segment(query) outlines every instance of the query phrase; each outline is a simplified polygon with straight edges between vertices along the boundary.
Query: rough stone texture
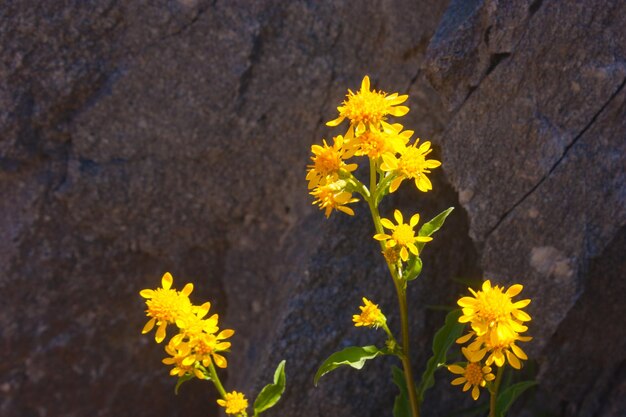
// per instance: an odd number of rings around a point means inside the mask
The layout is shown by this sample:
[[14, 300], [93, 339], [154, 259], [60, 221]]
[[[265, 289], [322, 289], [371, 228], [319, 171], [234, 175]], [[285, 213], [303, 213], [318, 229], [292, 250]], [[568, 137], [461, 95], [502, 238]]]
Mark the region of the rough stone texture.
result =
[[[458, 208], [424, 255], [424, 274], [410, 289], [413, 353], [418, 374], [429, 352], [429, 341], [444, 315], [432, 306], [451, 305], [466, 285], [484, 275], [506, 282], [522, 282], [532, 298], [534, 340], [528, 347], [537, 361], [540, 384], [514, 412], [520, 415], [619, 416], [625, 408], [624, 261], [626, 114], [626, 6], [620, 1], [423, 1], [387, 0], [366, 2], [160, 0], [151, 2], [7, 1], [0, 8], [0, 291], [4, 305], [0, 313], [0, 414], [8, 416], [90, 415], [197, 416], [218, 413], [212, 392], [196, 381], [172, 395], [173, 381], [160, 363], [162, 348], [138, 334], [144, 321], [138, 290], [155, 285], [164, 270], [173, 272], [176, 284], [193, 281], [195, 300], [210, 299], [225, 326], [236, 328], [226, 384], [253, 395], [268, 381], [278, 360], [287, 358], [288, 390], [278, 407], [266, 415], [349, 416], [389, 416], [395, 388], [388, 379], [390, 359], [369, 364], [358, 376], [348, 370], [327, 375], [315, 389], [311, 379], [319, 362], [339, 346], [376, 341], [376, 334], [353, 329], [349, 318], [363, 294], [376, 300], [388, 313], [391, 327], [397, 326], [394, 294], [374, 245], [365, 206], [357, 206], [357, 218], [334, 215], [328, 221], [311, 205], [303, 177], [310, 144], [334, 133], [322, 123], [331, 119], [347, 88], [357, 88], [363, 74], [370, 74], [377, 88], [410, 93], [411, 113], [403, 120], [422, 137], [432, 138], [446, 169], [434, 175], [435, 191], [426, 195], [406, 188], [384, 205], [383, 213], [396, 206], [430, 217], [450, 205]], [[449, 378], [441, 374], [423, 413], [430, 417], [454, 410], [467, 396], [448, 387]]]

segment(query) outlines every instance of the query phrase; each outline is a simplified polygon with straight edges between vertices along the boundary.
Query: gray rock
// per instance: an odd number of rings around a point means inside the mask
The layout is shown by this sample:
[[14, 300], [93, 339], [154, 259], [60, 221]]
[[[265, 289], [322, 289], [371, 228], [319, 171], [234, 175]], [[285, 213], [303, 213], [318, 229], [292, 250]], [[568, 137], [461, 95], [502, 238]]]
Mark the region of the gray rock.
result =
[[[156, 2], [41, 2], [8, 0], [0, 8], [0, 289], [4, 305], [0, 313], [0, 413], [4, 416], [88, 415], [191, 416], [219, 413], [211, 386], [193, 380], [173, 396], [174, 380], [160, 362], [163, 348], [139, 333], [145, 321], [139, 289], [157, 286], [163, 271], [173, 272], [176, 286], [194, 282], [193, 301], [211, 300], [223, 326], [236, 329], [224, 383], [253, 397], [271, 378], [275, 364], [286, 357], [288, 385], [284, 398], [268, 415], [345, 416], [389, 415], [396, 389], [388, 378], [393, 359], [376, 360], [361, 371], [341, 370], [325, 376], [314, 389], [311, 377], [325, 356], [346, 345], [381, 342], [380, 334], [353, 328], [350, 320], [363, 295], [381, 304], [393, 329], [398, 326], [394, 292], [375, 244], [365, 205], [356, 205], [356, 218], [335, 214], [328, 221], [311, 203], [304, 179], [311, 144], [340, 133], [323, 124], [334, 117], [347, 88], [357, 89], [363, 74], [369, 74], [376, 88], [410, 94], [411, 112], [402, 121], [424, 139], [431, 139], [445, 167], [433, 176], [435, 190], [427, 195], [405, 187], [381, 207], [387, 217], [395, 206], [429, 218], [451, 205], [457, 208], [424, 254], [424, 273], [410, 288], [411, 335], [415, 372], [419, 376], [430, 351], [430, 339], [444, 318], [437, 306], [450, 305], [484, 274], [505, 283], [522, 282], [533, 299], [530, 353], [537, 361], [541, 385], [514, 411], [520, 415], [547, 412], [562, 416], [618, 416], [624, 408], [623, 304], [625, 192], [624, 179], [626, 40], [623, 2], [486, 1], [418, 2], [388, 0], [356, 5], [350, 2], [160, 0]], [[443, 415], [472, 402], [442, 373], [424, 406], [424, 416]]]

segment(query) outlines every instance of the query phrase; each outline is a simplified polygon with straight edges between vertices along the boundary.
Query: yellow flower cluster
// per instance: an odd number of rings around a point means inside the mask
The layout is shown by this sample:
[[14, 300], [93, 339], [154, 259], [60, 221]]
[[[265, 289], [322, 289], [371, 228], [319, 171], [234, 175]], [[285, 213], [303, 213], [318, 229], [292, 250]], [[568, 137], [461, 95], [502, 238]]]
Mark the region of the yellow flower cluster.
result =
[[423, 242], [430, 242], [433, 237], [421, 236], [415, 236], [414, 228], [419, 222], [420, 215], [416, 213], [412, 216], [408, 224], [404, 223], [402, 213], [396, 209], [393, 216], [398, 225], [394, 225], [390, 220], [385, 218], [381, 219], [381, 223], [383, 227], [391, 231], [391, 235], [382, 233], [374, 235], [374, 239], [387, 242], [385, 244], [387, 251], [384, 253], [388, 254], [390, 249], [396, 248], [401, 259], [406, 262], [409, 257], [409, 250], [414, 256], [419, 256], [418, 248], [414, 243]]
[[169, 373], [174, 376], [193, 375], [200, 379], [205, 379], [205, 369], [212, 363], [224, 369], [227, 365], [227, 361], [219, 352], [227, 351], [232, 343], [224, 341], [233, 335], [235, 331], [228, 329], [219, 331], [217, 313], [205, 319], [210, 309], [209, 301], [197, 307], [191, 303], [189, 296], [193, 290], [193, 285], [189, 283], [184, 286], [183, 290], [177, 291], [172, 288], [173, 278], [170, 273], [165, 273], [162, 278], [162, 287], [155, 290], [145, 289], [140, 292], [141, 296], [146, 299], [147, 308], [146, 313], [150, 319], [144, 327], [142, 333], [149, 333], [154, 326], [158, 326], [155, 336], [155, 342], [160, 343], [165, 339], [167, 324], [174, 324], [180, 332], [171, 338], [165, 349], [170, 356], [162, 361], [166, 364], [175, 366]]
[[360, 314], [353, 315], [353, 321], [355, 327], [362, 327], [360, 326], [377, 328], [386, 324], [386, 318], [382, 312], [379, 308], [378, 305], [374, 304], [369, 300], [363, 296], [362, 300], [364, 304], [358, 308], [362, 311]]
[[388, 116], [401, 117], [408, 113], [409, 107], [399, 105], [407, 101], [408, 95], [388, 94], [382, 91], [370, 90], [370, 79], [366, 75], [362, 81], [360, 90], [355, 93], [349, 90], [347, 96], [342, 105], [338, 107], [339, 117], [327, 123], [328, 126], [336, 127], [347, 119], [350, 123], [346, 133], [334, 137], [331, 146], [323, 139], [323, 147], [316, 144], [312, 146], [312, 164], [307, 166], [307, 180], [311, 195], [315, 197], [314, 203], [324, 210], [327, 218], [335, 209], [353, 216], [354, 211], [345, 205], [359, 201], [351, 196], [355, 190], [352, 180], [352, 174], [359, 166], [355, 163], [346, 163], [353, 157], [367, 156], [381, 177], [385, 179], [390, 192], [394, 192], [405, 179], [412, 179], [419, 190], [425, 192], [432, 189], [432, 184], [427, 175], [435, 168], [441, 165], [440, 161], [426, 158], [432, 150], [428, 141], [419, 144], [419, 138], [409, 145], [413, 131], [403, 129], [400, 123], [391, 124], [386, 121]]
[[[180, 292], [172, 288], [173, 278], [169, 271], [163, 275], [161, 282], [161, 288], [140, 290], [140, 295], [146, 299], [146, 315], [150, 318], [142, 330], [143, 334], [148, 333], [156, 326], [155, 342], [160, 343], [165, 339], [167, 326], [174, 325], [178, 329], [178, 333], [172, 337], [166, 345], [165, 350], [169, 357], [162, 360], [163, 364], [174, 366], [170, 371], [170, 375], [178, 377], [194, 377], [202, 380], [212, 379], [211, 372], [215, 372], [213, 367], [227, 368], [227, 359], [221, 354], [229, 350], [231, 343], [227, 341], [234, 333], [232, 329], [219, 330], [218, 321], [218, 314], [214, 314], [207, 318], [211, 305], [209, 301], [201, 305], [194, 305], [188, 297], [194, 289], [191, 283], [186, 284]], [[247, 401], [242, 394], [234, 391], [217, 402], [226, 408], [226, 413], [246, 416]]]
[[[512, 298], [518, 295], [524, 287], [518, 283], [506, 289], [499, 286], [492, 286], [490, 281], [486, 280], [479, 291], [469, 289], [473, 296], [460, 298], [457, 303], [462, 309], [462, 315], [459, 319], [459, 323], [470, 323], [471, 330], [465, 335], [456, 340], [460, 344], [471, 342], [468, 346], [461, 349], [468, 362], [465, 368], [458, 365], [452, 365], [447, 368], [453, 373], [463, 375], [451, 382], [455, 385], [465, 384], [462, 390], [466, 391], [473, 386], [472, 395], [474, 399], [478, 398], [478, 386], [484, 387], [486, 382], [493, 379], [490, 366], [494, 364], [498, 367], [502, 367], [507, 363], [515, 369], [520, 369], [522, 365], [521, 360], [528, 359], [527, 354], [515, 343], [530, 341], [531, 337], [519, 335], [529, 329], [524, 323], [530, 321], [531, 317], [523, 310], [532, 300], [526, 299], [514, 302]], [[480, 364], [484, 359], [484, 365]]]

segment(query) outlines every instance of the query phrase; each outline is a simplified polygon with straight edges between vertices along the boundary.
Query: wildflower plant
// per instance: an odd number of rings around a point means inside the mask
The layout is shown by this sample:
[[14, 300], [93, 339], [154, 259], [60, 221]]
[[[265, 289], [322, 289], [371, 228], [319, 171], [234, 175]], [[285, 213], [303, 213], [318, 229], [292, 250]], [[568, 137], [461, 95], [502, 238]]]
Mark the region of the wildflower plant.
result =
[[[346, 348], [329, 356], [321, 365], [314, 378], [315, 386], [322, 376], [341, 366], [361, 369], [367, 361], [379, 356], [390, 355], [399, 358], [403, 369], [392, 368], [392, 377], [400, 392], [394, 403], [394, 417], [419, 417], [425, 392], [434, 385], [435, 370], [446, 368], [456, 376], [452, 383], [471, 393], [473, 400], [479, 399], [481, 389], [487, 388], [491, 394], [491, 416], [503, 416], [512, 402], [529, 384], [505, 390], [498, 396], [503, 367], [507, 364], [516, 370], [527, 357], [517, 344], [531, 339], [520, 334], [526, 331], [530, 316], [522, 310], [531, 300], [511, 301], [522, 289], [522, 285], [514, 285], [505, 291], [486, 280], [481, 291], [472, 291], [473, 297], [462, 297], [457, 304], [463, 309], [449, 312], [443, 327], [436, 333], [433, 342], [433, 353], [419, 382], [414, 378], [410, 352], [407, 286], [420, 275], [422, 268], [421, 254], [426, 244], [433, 240], [433, 234], [441, 228], [453, 208], [449, 208], [421, 225], [419, 213], [403, 213], [395, 208], [390, 218], [380, 216], [379, 205], [384, 197], [396, 191], [406, 181], [425, 194], [434, 188], [429, 174], [442, 164], [431, 156], [431, 141], [411, 140], [414, 133], [392, 119], [408, 114], [409, 108], [403, 104], [409, 96], [372, 90], [369, 77], [365, 76], [357, 93], [349, 90], [345, 100], [338, 108], [339, 116], [326, 125], [337, 128], [347, 120], [347, 127], [330, 141], [322, 140], [322, 145], [312, 144], [311, 164], [307, 166], [306, 178], [310, 194], [327, 218], [335, 211], [355, 216], [354, 203], [362, 201], [367, 204], [374, 226], [373, 240], [378, 242], [397, 294], [400, 322], [399, 338], [392, 332], [383, 313], [375, 303], [364, 297], [358, 313], [352, 319], [355, 326], [385, 330], [385, 344]], [[446, 364], [448, 351], [456, 342], [470, 345], [462, 347], [463, 362]], [[360, 161], [361, 157], [369, 168], [369, 177], [363, 182], [355, 176]], [[469, 322], [470, 330], [466, 336], [460, 336]]]
[[[236, 333], [231, 329], [220, 330], [218, 314], [209, 315], [211, 303], [207, 302], [200, 305], [193, 304], [189, 297], [193, 290], [193, 284], [187, 283], [180, 292], [173, 288], [173, 276], [166, 272], [161, 279], [161, 287], [156, 289], [145, 289], [140, 291], [140, 295], [146, 300], [146, 314], [149, 319], [141, 332], [145, 334], [151, 332], [156, 325], [155, 342], [162, 343], [165, 339], [168, 326], [176, 328], [177, 332], [165, 345], [166, 358], [162, 360], [163, 364], [171, 367], [169, 372], [171, 376], [177, 377], [176, 394], [182, 383], [192, 379], [206, 380], [212, 382], [220, 397], [217, 402], [228, 416], [247, 417], [248, 401], [242, 392], [235, 391], [227, 392], [222, 384], [216, 368], [226, 369], [228, 365], [226, 354], [230, 351], [231, 343], [229, 339]], [[273, 383], [265, 386], [257, 397], [253, 405], [253, 416], [255, 417], [275, 405], [283, 394], [286, 382], [285, 369], [285, 361], [281, 361], [276, 370]]]

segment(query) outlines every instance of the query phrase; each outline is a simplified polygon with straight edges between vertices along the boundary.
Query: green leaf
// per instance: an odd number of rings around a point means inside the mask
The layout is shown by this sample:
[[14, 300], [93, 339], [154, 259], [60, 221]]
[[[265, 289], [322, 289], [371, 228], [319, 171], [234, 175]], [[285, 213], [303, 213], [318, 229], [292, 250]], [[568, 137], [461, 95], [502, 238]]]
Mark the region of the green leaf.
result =
[[461, 310], [456, 309], [447, 314], [444, 325], [437, 332], [434, 337], [432, 346], [433, 354], [427, 363], [426, 369], [422, 375], [422, 379], [418, 387], [418, 403], [422, 404], [424, 397], [424, 392], [434, 385], [434, 373], [440, 366], [446, 362], [447, 353], [450, 348], [461, 335], [465, 325], [457, 321], [461, 314]]
[[408, 395], [408, 391], [406, 386], [406, 382], [403, 371], [394, 365], [392, 368], [392, 379], [394, 383], [399, 387], [400, 393], [396, 397], [394, 402], [393, 413], [393, 417], [412, 417], [409, 401]]
[[[430, 236], [441, 228], [449, 214], [454, 210], [454, 207], [450, 207], [442, 212], [436, 216], [431, 220], [423, 225], [420, 229], [418, 233], [419, 236]], [[425, 242], [417, 242], [416, 245], [420, 254], [425, 244]]]
[[405, 280], [410, 281], [416, 279], [420, 274], [422, 270], [422, 259], [416, 256], [411, 256], [408, 265], [407, 269], [405, 273]]
[[186, 374], [180, 377], [179, 377], [175, 386], [175, 394], [178, 395], [178, 392], [181, 385], [185, 382], [189, 380], [194, 378], [194, 375], [190, 374]]
[[327, 373], [343, 365], [347, 365], [356, 369], [360, 369], [364, 366], [365, 362], [378, 356], [386, 354], [386, 352], [379, 349], [373, 345], [360, 347], [349, 347], [344, 349], [329, 356], [319, 368], [314, 378], [314, 384], [316, 385], [321, 377]]
[[265, 386], [258, 395], [254, 403], [254, 415], [256, 416], [260, 413], [274, 406], [279, 400], [284, 392], [286, 383], [285, 366], [286, 361], [284, 360], [278, 364], [274, 374], [274, 382]]
[[538, 384], [536, 381], [523, 381], [508, 387], [501, 392], [498, 396], [496, 403], [496, 413], [495, 413], [497, 417], [504, 417], [508, 410], [519, 396], [528, 389], [533, 386]]

